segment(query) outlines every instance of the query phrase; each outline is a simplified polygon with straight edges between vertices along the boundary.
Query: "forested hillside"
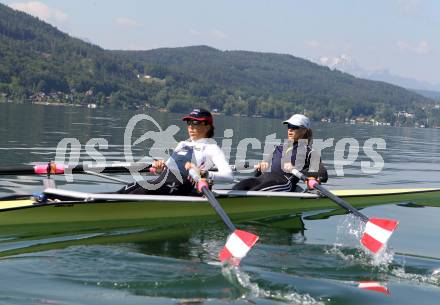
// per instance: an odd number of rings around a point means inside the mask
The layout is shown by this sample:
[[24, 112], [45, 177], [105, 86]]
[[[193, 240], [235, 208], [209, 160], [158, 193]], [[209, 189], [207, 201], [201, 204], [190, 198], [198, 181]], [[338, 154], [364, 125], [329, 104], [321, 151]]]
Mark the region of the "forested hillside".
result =
[[[128, 108], [151, 107], [162, 108], [174, 111], [186, 111], [195, 106], [204, 106], [224, 113], [276, 117], [284, 117], [295, 112], [305, 113], [316, 119], [329, 119], [333, 121], [344, 121], [350, 119], [375, 119], [379, 121], [411, 125], [415, 123], [426, 124], [427, 119], [435, 125], [438, 113], [433, 100], [402, 88], [384, 83], [360, 79], [339, 71], [334, 71], [306, 60], [289, 55], [240, 51], [222, 51], [205, 46], [158, 49], [147, 51], [110, 51], [69, 36], [43, 21], [0, 4], [0, 101], [11, 100], [30, 102], [40, 101], [54, 103], [96, 104], [103, 107], [123, 107]], [[405, 115], [397, 115], [398, 111]]]
[[[146, 97], [148, 93], [148, 87], [139, 82], [135, 72], [135, 68], [128, 62], [122, 61], [109, 52], [98, 47], [69, 36], [50, 25], [24, 13], [13, 10], [6, 6], [0, 4], [0, 92], [15, 100], [40, 99], [50, 94], [64, 102], [84, 103], [94, 101], [104, 104], [109, 103], [126, 105], [117, 97], [122, 94], [135, 100]], [[113, 96], [113, 99], [107, 98]]]
[[417, 94], [396, 86], [380, 82], [358, 79], [348, 74], [330, 69], [290, 55], [236, 51], [222, 51], [204, 46], [194, 47], [157, 49], [149, 51], [115, 51], [115, 53], [144, 67], [144, 72], [154, 77], [166, 80], [167, 86], [160, 91], [161, 99], [156, 102], [179, 101], [179, 108], [192, 103], [192, 97], [229, 113], [239, 113], [266, 115], [278, 117], [294, 112], [306, 112], [316, 119], [325, 117], [339, 121], [360, 116], [375, 117], [380, 120], [393, 121], [395, 112], [402, 111], [413, 112], [422, 107], [429, 107], [432, 101]]

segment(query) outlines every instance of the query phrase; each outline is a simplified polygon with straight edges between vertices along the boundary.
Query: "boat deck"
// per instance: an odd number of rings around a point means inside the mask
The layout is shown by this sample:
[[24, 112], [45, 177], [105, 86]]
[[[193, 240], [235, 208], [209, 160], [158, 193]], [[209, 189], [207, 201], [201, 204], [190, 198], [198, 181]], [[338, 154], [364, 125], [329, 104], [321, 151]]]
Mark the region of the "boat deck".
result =
[[[123, 198], [108, 199], [115, 194], [95, 194], [72, 192], [79, 197], [70, 201], [45, 203], [37, 203], [30, 199], [0, 201], [0, 236], [12, 233], [29, 235], [45, 233], [55, 234], [81, 230], [93, 230], [105, 228], [117, 228], [137, 226], [165, 226], [194, 222], [219, 221], [218, 217], [204, 197], [160, 196], [146, 196], [130, 195]], [[239, 222], [258, 219], [264, 217], [293, 214], [314, 210], [323, 210], [331, 208], [339, 208], [331, 200], [317, 196], [316, 194], [259, 192], [255, 194], [251, 192], [221, 191], [216, 191], [219, 201], [224, 209], [234, 222]], [[349, 203], [358, 208], [376, 205], [399, 203], [410, 203], [433, 206], [440, 206], [440, 189], [395, 189], [393, 190], [351, 190], [335, 191], [334, 193], [344, 197]], [[56, 192], [64, 192], [62, 189]]]

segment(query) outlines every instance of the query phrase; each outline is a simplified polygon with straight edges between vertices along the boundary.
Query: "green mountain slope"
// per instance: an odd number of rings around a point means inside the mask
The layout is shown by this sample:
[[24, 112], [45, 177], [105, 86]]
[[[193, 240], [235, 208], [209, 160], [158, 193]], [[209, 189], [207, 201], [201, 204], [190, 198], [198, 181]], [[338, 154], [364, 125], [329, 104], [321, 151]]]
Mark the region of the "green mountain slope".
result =
[[15, 99], [23, 100], [36, 93], [41, 92], [48, 94], [52, 92], [59, 92], [69, 94], [79, 100], [92, 99], [85, 94], [88, 90], [92, 90], [94, 97], [104, 103], [105, 97], [114, 94], [133, 94], [135, 98], [139, 92], [147, 92], [136, 76], [136, 69], [127, 62], [123, 62], [110, 53], [98, 47], [69, 36], [50, 25], [24, 13], [13, 10], [6, 6], [0, 4], [0, 91]]
[[[69, 36], [43, 21], [0, 4], [0, 100], [10, 99], [32, 101], [39, 100], [66, 103], [96, 103], [102, 106], [138, 107], [147, 104], [154, 107], [162, 107], [174, 111], [186, 111], [195, 106], [203, 106], [231, 114], [238, 114], [284, 117], [295, 112], [304, 112], [316, 119], [327, 118], [339, 121], [363, 116], [391, 122], [398, 120], [411, 124], [418, 120], [422, 122], [426, 121], [426, 113], [431, 113], [433, 101], [416, 93], [385, 83], [359, 79], [348, 74], [336, 71], [290, 55], [237, 51], [222, 51], [205, 46], [159, 49], [147, 51], [109, 51]], [[401, 119], [393, 114], [399, 111], [415, 113], [417, 117]]]
[[[208, 47], [194, 47], [159, 49], [148, 51], [113, 51], [118, 55], [145, 67], [145, 73], [161, 78], [168, 77], [172, 88], [174, 80], [180, 80], [177, 86], [185, 84], [190, 94], [205, 97], [209, 103], [231, 113], [238, 112], [276, 116], [281, 116], [285, 113], [300, 112], [306, 111], [316, 118], [329, 117], [338, 120], [359, 116], [374, 116], [391, 121], [394, 111], [414, 111], [420, 107], [425, 107], [433, 102], [429, 99], [399, 87], [381, 82], [359, 79], [351, 75], [330, 69], [290, 55], [236, 51], [221, 51]], [[212, 97], [218, 95], [224, 98], [219, 103]]]

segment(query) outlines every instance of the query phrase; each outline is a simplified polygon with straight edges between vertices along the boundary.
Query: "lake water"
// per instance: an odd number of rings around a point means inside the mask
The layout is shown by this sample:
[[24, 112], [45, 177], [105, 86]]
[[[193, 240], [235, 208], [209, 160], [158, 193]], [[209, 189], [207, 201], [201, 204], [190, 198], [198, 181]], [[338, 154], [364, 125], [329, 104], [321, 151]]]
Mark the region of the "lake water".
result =
[[[280, 219], [264, 219], [255, 222], [240, 224], [240, 227], [259, 234], [262, 238], [238, 267], [222, 267], [216, 263], [216, 256], [227, 235], [227, 231], [223, 225], [173, 227], [164, 232], [151, 233], [148, 229], [119, 232], [103, 232], [26, 240], [0, 234], [0, 252], [16, 251], [0, 260], [0, 303], [7, 304], [440, 304], [440, 257], [439, 228], [440, 209], [433, 207], [412, 208], [400, 205], [386, 205], [363, 209], [364, 214], [394, 218], [400, 221], [399, 229], [392, 235], [386, 255], [375, 261], [359, 249], [354, 238], [345, 232], [359, 221], [350, 215], [339, 215], [328, 217], [313, 217], [310, 212], [299, 215], [287, 215], [282, 221], [303, 222], [304, 229], [276, 225]], [[323, 151], [323, 160], [330, 171], [329, 188], [369, 188], [440, 187], [439, 165], [440, 143], [439, 130], [314, 123], [313, 127], [315, 139], [334, 139], [335, 145]], [[0, 104], [0, 166], [46, 162], [55, 158], [57, 144], [64, 138], [76, 138], [82, 145], [81, 160], [92, 160], [85, 150], [85, 145], [91, 138], [105, 138], [108, 143], [108, 149], [100, 151], [108, 161], [124, 161], [124, 133], [127, 123], [136, 113], [132, 111], [124, 111], [16, 104]], [[216, 116], [216, 140], [221, 143], [225, 129], [233, 129], [233, 142], [230, 162], [234, 163], [237, 155], [236, 146], [243, 138], [257, 138], [263, 145], [267, 136], [275, 132], [282, 139], [286, 131], [280, 120]], [[40, 177], [6, 176], [0, 178], [0, 196], [15, 194], [28, 194], [42, 189]], [[121, 184], [79, 174], [73, 178], [75, 183], [67, 183], [63, 177], [55, 178], [60, 188], [101, 192], [117, 190]], [[343, 167], [344, 176], [336, 176], [334, 157], [336, 143], [345, 138], [352, 138], [359, 143], [359, 155], [353, 163]], [[365, 141], [371, 138], [383, 138], [387, 149], [377, 150], [384, 161], [384, 168], [378, 173], [364, 173], [360, 162], [371, 160], [363, 151]], [[178, 141], [187, 137], [179, 114], [151, 112], [152, 116], [164, 130], [173, 123], [181, 129], [175, 137]], [[389, 295], [357, 288], [360, 281], [376, 281], [388, 288]], [[134, 157], [145, 156], [153, 142], [147, 141], [134, 147]], [[133, 138], [138, 138], [147, 130], [155, 130], [153, 125], [143, 122], [135, 128]], [[263, 155], [263, 147], [248, 150], [247, 159], [260, 159]]]

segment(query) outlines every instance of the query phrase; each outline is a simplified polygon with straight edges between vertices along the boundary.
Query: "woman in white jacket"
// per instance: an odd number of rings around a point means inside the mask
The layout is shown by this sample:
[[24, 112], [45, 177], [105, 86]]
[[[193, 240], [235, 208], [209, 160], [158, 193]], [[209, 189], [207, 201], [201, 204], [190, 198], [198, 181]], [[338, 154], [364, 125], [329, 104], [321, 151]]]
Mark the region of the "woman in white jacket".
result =
[[[200, 173], [202, 177], [212, 183], [219, 181], [226, 182], [233, 182], [233, 176], [232, 171], [222, 151], [212, 138], [214, 134], [213, 118], [210, 112], [204, 109], [195, 109], [189, 114], [181, 119], [187, 122], [187, 128], [189, 139], [178, 144], [172, 155], [167, 161], [159, 160], [153, 162], [153, 166], [160, 175], [146, 184], [132, 183], [119, 190], [118, 193], [141, 194], [180, 195], [194, 195], [194, 184], [188, 178], [188, 172], [191, 167]], [[215, 167], [216, 171], [209, 171]]]

